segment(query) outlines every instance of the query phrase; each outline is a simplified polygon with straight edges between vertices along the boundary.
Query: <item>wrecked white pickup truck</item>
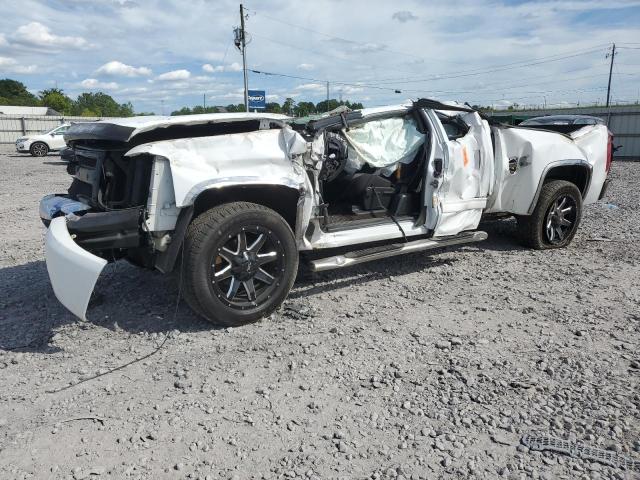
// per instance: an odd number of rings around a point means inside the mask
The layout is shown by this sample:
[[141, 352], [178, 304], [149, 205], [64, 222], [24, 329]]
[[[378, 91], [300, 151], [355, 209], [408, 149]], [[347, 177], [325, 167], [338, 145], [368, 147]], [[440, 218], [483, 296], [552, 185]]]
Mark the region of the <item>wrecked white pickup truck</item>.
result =
[[525, 128], [491, 125], [474, 109], [422, 99], [411, 104], [340, 113], [305, 122], [274, 114], [220, 114], [168, 117], [143, 117], [75, 124], [66, 132], [68, 168], [74, 179], [67, 193], [44, 197], [39, 210], [48, 231], [46, 237], [46, 264], [56, 297], [73, 313], [83, 319], [97, 279], [106, 263], [124, 258], [139, 266], [169, 272], [180, 267], [187, 301], [199, 315], [219, 325], [239, 325], [269, 314], [283, 302], [294, 282], [301, 255], [315, 271], [344, 267], [389, 256], [484, 240], [487, 234], [476, 229], [484, 214], [516, 215], [520, 237], [526, 245], [539, 249], [565, 247], [572, 239], [580, 222], [582, 206], [602, 197], [611, 160], [611, 137], [605, 125], [580, 126], [556, 133], [547, 127]]

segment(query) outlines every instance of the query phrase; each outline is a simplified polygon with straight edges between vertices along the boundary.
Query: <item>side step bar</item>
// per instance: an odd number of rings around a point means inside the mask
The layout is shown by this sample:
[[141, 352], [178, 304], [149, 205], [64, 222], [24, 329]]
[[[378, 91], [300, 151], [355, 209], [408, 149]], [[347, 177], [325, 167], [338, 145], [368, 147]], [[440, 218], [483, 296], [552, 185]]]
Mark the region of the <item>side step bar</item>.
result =
[[316, 272], [345, 267], [393, 256], [462, 244], [483, 241], [488, 237], [487, 233], [483, 231], [476, 231], [472, 232], [465, 232], [456, 236], [439, 239], [425, 239], [404, 243], [398, 243], [350, 252], [340, 255], [315, 260], [311, 262], [311, 269]]

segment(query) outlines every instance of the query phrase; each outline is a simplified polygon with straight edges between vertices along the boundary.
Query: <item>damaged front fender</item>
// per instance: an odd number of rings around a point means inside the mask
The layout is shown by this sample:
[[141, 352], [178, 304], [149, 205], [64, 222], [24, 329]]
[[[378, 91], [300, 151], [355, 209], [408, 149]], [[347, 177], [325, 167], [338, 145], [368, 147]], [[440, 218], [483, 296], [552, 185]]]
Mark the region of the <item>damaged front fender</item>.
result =
[[127, 152], [125, 156], [130, 157], [146, 154], [165, 158], [169, 161], [175, 197], [175, 203], [178, 208], [189, 206], [201, 192], [210, 188], [221, 188], [232, 185], [252, 184], [281, 185], [293, 188], [305, 188], [306, 176], [302, 167], [293, 158], [306, 151], [306, 144], [299, 134], [286, 127], [281, 129], [258, 130], [250, 132], [215, 136], [167, 140], [140, 145]]

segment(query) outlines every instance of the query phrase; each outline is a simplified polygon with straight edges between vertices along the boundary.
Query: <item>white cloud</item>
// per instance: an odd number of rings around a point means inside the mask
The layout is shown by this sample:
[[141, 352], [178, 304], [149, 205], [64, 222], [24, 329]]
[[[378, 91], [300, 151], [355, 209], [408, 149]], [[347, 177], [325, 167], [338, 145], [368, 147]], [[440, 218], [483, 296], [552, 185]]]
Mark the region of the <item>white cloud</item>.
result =
[[243, 69], [242, 65], [236, 62], [233, 63], [225, 67], [225, 71], [238, 72], [243, 70]]
[[222, 52], [206, 52], [208, 53], [204, 54], [204, 58], [211, 61], [219, 61], [224, 60], [225, 56]]
[[375, 43], [369, 42], [370, 43], [353, 44], [351, 49], [355, 52], [364, 53], [378, 52], [383, 50], [387, 48], [387, 46], [382, 44]]
[[326, 84], [314, 83], [305, 83], [307, 84], [302, 84], [295, 87], [297, 91], [298, 90], [316, 92], [325, 92], [326, 90]]
[[364, 88], [355, 86], [346, 85], [344, 86], [340, 86], [335, 89], [335, 91], [341, 93], [349, 95], [356, 93], [362, 92]]
[[224, 67], [222, 65], [214, 66], [210, 64], [206, 64], [202, 65], [202, 70], [209, 73], [222, 72], [224, 71]]
[[152, 74], [152, 71], [146, 67], [134, 67], [115, 60], [107, 63], [98, 68], [95, 73], [100, 75], [133, 77], [142, 76], [147, 76]]
[[7, 57], [0, 57], [0, 68], [8, 72], [24, 74], [29, 74], [36, 73], [37, 69], [36, 65], [23, 65], [13, 58]]
[[101, 82], [94, 78], [87, 78], [80, 82], [78, 86], [88, 89], [110, 89], [110, 90], [119, 88], [117, 82]]
[[134, 8], [139, 7], [139, 3], [129, 0], [115, 0], [114, 4], [115, 3], [119, 6], [123, 8]]
[[36, 65], [18, 65], [13, 68], [14, 73], [25, 74], [32, 74], [37, 73], [38, 69]]
[[180, 69], [178, 70], [170, 71], [162, 74], [157, 77], [157, 80], [164, 81], [173, 81], [184, 80], [189, 79], [191, 75], [189, 71], [185, 69]]
[[52, 49], [56, 50], [64, 48], [87, 49], [90, 45], [84, 38], [75, 36], [59, 36], [52, 33], [48, 27], [38, 22], [32, 22], [18, 28], [12, 38], [12, 42], [18, 44], [30, 47], [46, 49]]
[[202, 65], [202, 70], [209, 73], [224, 72], [238, 72], [243, 70], [242, 64], [235, 62], [227, 66], [221, 65], [217, 65], [215, 66], [210, 64], [206, 64]]
[[[640, 12], [638, 0], [548, 0], [513, 2], [489, 0], [458, 0], [453, 16], [449, 0], [397, 2], [371, 1], [363, 11], [362, 2], [342, 2], [338, 21], [331, 9], [295, 4], [290, 0], [267, 0], [263, 9], [280, 8], [289, 12], [287, 22], [304, 26], [312, 14], [315, 30], [354, 41], [338, 40], [294, 28], [286, 30], [285, 44], [301, 47], [292, 49], [256, 35], [282, 41], [282, 25], [272, 22], [261, 22], [249, 50], [248, 62], [251, 68], [292, 75], [344, 81], [354, 85], [351, 89], [331, 83], [331, 97], [366, 102], [367, 106], [396, 103], [407, 96], [414, 98], [431, 93], [437, 96], [486, 106], [504, 98], [520, 104], [544, 102], [538, 91], [547, 91], [547, 105], [563, 100], [587, 102], [605, 99], [601, 89], [608, 73], [604, 49], [560, 61], [469, 76], [451, 77], [456, 73], [482, 71], [489, 67], [584, 50], [614, 40], [620, 44], [639, 41], [636, 17]], [[135, 0], [111, 0], [55, 2], [48, 0], [26, 0], [18, 16], [11, 1], [0, 1], [0, 54], [17, 62], [0, 66], [0, 76], [17, 77], [37, 91], [56, 82], [72, 93], [86, 91], [77, 84], [84, 79], [119, 83], [118, 90], [106, 90], [122, 102], [132, 100], [138, 111], [161, 110], [158, 94], [164, 95], [166, 111], [200, 103], [203, 95], [224, 95], [241, 86], [242, 58], [231, 43], [229, 27], [237, 20], [237, 5], [221, 1], [215, 16], [209, 18], [210, 2], [190, 2], [188, 10], [175, 0], [158, 3]], [[321, 81], [251, 75], [251, 84], [286, 99], [286, 93], [298, 95], [296, 100], [320, 101], [326, 96], [326, 85]], [[116, 60], [135, 69], [143, 66], [153, 71], [150, 75], [111, 76], [99, 69]], [[637, 76], [614, 76], [614, 96], [636, 95]], [[157, 75], [183, 68], [191, 73], [187, 80], [159, 81]], [[622, 72], [640, 75], [640, 66], [618, 65]], [[620, 63], [624, 63], [634, 50], [621, 50]], [[295, 87], [300, 84], [318, 84], [303, 90]], [[68, 9], [51, 6], [66, 3], [73, 4]], [[620, 10], [603, 16], [603, 8]], [[534, 88], [525, 84], [547, 82]], [[400, 95], [393, 93], [394, 87], [404, 92]], [[586, 41], [584, 35], [585, 28], [591, 33]], [[28, 78], [19, 71], [34, 73]], [[207, 80], [198, 75], [219, 78]], [[574, 82], [571, 77], [585, 77]]]

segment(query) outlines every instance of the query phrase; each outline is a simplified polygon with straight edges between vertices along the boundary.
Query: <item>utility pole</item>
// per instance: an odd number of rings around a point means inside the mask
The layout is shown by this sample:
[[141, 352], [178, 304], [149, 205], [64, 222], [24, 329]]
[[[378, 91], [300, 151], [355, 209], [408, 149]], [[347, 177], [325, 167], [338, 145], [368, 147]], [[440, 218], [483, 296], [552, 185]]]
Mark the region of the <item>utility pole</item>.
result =
[[206, 109], [206, 94], [203, 93], [203, 109], [207, 110]]
[[606, 54], [606, 58], [611, 57], [610, 65], [610, 69], [609, 73], [608, 82], [607, 92], [606, 107], [609, 107], [610, 103], [610, 95], [612, 75], [612, 71], [614, 62], [614, 60], [616, 53], [616, 47], [615, 43], [613, 43], [611, 53]]
[[245, 111], [248, 112], [249, 111], [248, 104], [248, 79], [247, 74], [246, 51], [246, 41], [245, 24], [245, 20], [244, 9], [242, 4], [240, 4], [240, 18], [241, 22], [240, 33], [241, 48], [243, 60], [244, 89], [244, 97]]
[[326, 110], [328, 113], [329, 109], [329, 100], [330, 90], [329, 81], [327, 81], [326, 84]]

